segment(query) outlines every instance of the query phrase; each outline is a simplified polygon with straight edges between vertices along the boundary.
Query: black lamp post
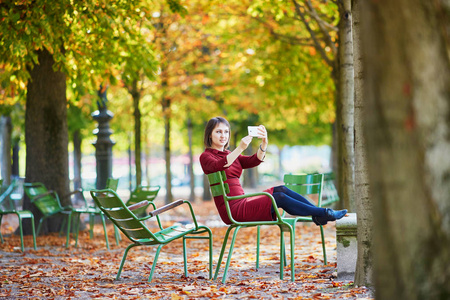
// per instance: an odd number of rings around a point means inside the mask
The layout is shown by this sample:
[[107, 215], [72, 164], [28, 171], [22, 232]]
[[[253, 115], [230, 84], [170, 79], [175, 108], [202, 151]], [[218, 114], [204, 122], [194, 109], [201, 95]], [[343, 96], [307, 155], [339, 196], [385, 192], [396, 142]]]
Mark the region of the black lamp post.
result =
[[98, 110], [93, 113], [92, 116], [98, 123], [98, 127], [93, 132], [97, 137], [97, 141], [93, 144], [96, 149], [96, 170], [97, 172], [96, 189], [104, 189], [106, 186], [107, 179], [112, 176], [112, 147], [115, 143], [109, 138], [113, 131], [109, 128], [109, 122], [114, 116], [112, 112], [107, 109], [107, 101], [106, 95], [107, 87], [100, 86], [98, 93], [101, 101], [97, 101]]

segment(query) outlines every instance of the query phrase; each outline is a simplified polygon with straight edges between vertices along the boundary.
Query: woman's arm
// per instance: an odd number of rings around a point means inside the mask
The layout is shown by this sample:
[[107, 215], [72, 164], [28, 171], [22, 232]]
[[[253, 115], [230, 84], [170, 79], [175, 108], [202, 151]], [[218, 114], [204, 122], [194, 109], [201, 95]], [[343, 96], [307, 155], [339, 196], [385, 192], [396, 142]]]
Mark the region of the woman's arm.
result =
[[223, 167], [229, 167], [239, 156], [248, 146], [251, 142], [252, 141], [252, 137], [251, 136], [247, 136], [243, 138], [242, 138], [237, 148], [230, 153], [227, 157], [227, 164]]
[[263, 125], [259, 125], [258, 129], [259, 133], [259, 137], [263, 140], [262, 141], [257, 151], [257, 156], [259, 160], [263, 161], [268, 144], [268, 139], [267, 132], [264, 126]]

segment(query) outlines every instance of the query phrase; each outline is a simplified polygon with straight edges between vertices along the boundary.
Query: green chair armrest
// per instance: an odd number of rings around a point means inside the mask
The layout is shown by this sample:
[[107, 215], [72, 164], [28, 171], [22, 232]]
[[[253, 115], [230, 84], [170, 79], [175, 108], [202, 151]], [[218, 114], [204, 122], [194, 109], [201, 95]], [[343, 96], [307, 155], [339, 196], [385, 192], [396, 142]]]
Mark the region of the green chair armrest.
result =
[[150, 203], [146, 200], [130, 205], [129, 207], [128, 205], [128, 209], [132, 211], [137, 209], [148, 205]]
[[159, 208], [148, 213], [152, 217], [160, 214], [164, 212], [174, 208], [184, 203], [182, 199], [178, 200], [166, 205]]
[[[264, 195], [268, 196], [271, 199], [275, 212], [278, 221], [266, 221], [270, 223], [275, 222], [275, 223], [282, 220], [282, 218], [278, 210], [275, 200], [272, 195], [266, 192], [256, 192], [258, 193], [253, 193], [236, 196], [231, 196], [227, 197], [227, 202], [230, 201], [240, 199], [257, 196]], [[228, 203], [226, 203], [227, 205], [227, 210], [228, 216], [232, 222], [238, 225], [247, 225], [251, 223], [252, 222], [239, 222], [235, 220], [234, 220], [229, 209]]]

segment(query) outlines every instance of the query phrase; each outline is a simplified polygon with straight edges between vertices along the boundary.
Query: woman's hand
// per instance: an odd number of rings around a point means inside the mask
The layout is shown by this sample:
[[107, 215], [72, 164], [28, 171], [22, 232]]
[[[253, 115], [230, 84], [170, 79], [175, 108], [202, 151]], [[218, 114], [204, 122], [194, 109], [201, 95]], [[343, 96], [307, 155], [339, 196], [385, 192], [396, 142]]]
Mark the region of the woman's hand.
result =
[[253, 138], [254, 137], [248, 136], [244, 136], [246, 137], [242, 138], [239, 144], [236, 149], [229, 154], [227, 156], [227, 164], [224, 166], [225, 168], [230, 166], [245, 149], [247, 149], [248, 146], [251, 142]]
[[258, 137], [262, 139], [262, 145], [266, 147], [267, 147], [268, 143], [268, 136], [266, 128], [265, 129], [264, 125], [259, 125], [258, 128]]
[[253, 138], [254, 137], [248, 136], [244, 136], [246, 137], [242, 138], [237, 148], [239, 148], [241, 151], [242, 153], [246, 148], [247, 150], [247, 148], [251, 142]]

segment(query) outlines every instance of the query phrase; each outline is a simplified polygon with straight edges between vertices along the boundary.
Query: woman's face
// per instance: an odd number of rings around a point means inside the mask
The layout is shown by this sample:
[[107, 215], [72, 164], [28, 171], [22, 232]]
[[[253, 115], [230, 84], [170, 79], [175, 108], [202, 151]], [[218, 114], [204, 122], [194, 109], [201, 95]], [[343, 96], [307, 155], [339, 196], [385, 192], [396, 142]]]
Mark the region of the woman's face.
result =
[[230, 135], [230, 130], [227, 125], [223, 123], [219, 123], [213, 130], [211, 134], [211, 148], [216, 149], [222, 151], [224, 150], [224, 146], [228, 143]]

